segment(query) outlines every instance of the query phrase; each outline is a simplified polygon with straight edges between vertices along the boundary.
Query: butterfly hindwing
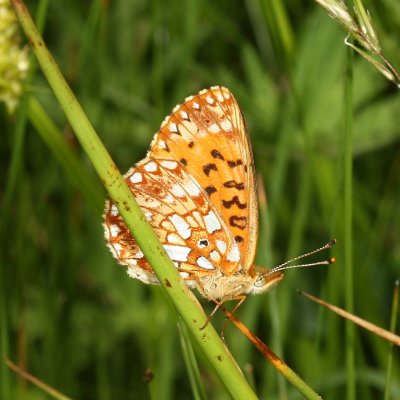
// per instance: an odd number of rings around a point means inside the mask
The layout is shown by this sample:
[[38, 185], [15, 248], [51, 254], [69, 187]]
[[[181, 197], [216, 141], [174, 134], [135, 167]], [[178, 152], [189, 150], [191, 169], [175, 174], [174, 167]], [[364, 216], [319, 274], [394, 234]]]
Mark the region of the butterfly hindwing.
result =
[[[239, 265], [238, 248], [228, 228], [215, 209], [202, 188], [198, 184], [184, 169], [181, 164], [173, 160], [159, 160], [145, 159], [129, 171], [125, 176], [127, 182], [144, 214], [155, 230], [166, 251], [185, 279], [190, 280], [194, 277], [199, 278], [216, 273], [220, 265], [224, 265], [227, 274], [233, 273]], [[110, 248], [115, 256], [121, 263], [129, 266], [131, 275], [147, 283], [157, 283], [158, 281], [139, 247], [126, 226], [115, 205], [108, 201], [105, 213], [105, 229]]]

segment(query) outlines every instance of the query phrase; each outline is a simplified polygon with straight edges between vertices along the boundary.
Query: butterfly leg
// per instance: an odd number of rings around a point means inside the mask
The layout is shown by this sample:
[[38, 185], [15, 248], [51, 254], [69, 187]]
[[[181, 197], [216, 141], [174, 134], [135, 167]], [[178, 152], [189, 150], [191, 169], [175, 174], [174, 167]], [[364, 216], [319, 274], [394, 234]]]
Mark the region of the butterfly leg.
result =
[[213, 300], [216, 304], [216, 305], [212, 312], [209, 314], [205, 323], [200, 329], [201, 330], [202, 330], [206, 327], [213, 317], [220, 307], [222, 307], [223, 303], [224, 302], [218, 302], [217, 300], [213, 299]]
[[[203, 330], [211, 320], [219, 308], [223, 307], [224, 302], [227, 300], [239, 300], [238, 302], [232, 310], [231, 312], [233, 315], [245, 300], [246, 299], [246, 295], [239, 295], [235, 297], [227, 299], [226, 300], [218, 301], [215, 299], [212, 300], [216, 305], [213, 310], [209, 315], [205, 323], [200, 329]], [[225, 337], [224, 334], [228, 319], [228, 317], [226, 317], [221, 331], [220, 334], [221, 337], [224, 341]]]
[[[245, 300], [247, 296], [245, 295], [239, 295], [234, 298], [229, 300], [239, 300], [237, 304], [235, 306], [231, 311], [231, 315], [232, 313], [233, 315], [242, 304]], [[224, 323], [220, 334], [221, 338], [225, 341], [225, 329], [228, 321], [228, 317], [225, 317]], [[222, 306], [222, 303], [221, 304]]]
[[[223, 305], [224, 301], [219, 302], [219, 301], [213, 298], [210, 298], [210, 294], [206, 295], [206, 294], [203, 288], [203, 285], [198, 275], [191, 273], [190, 274], [190, 278], [186, 279], [196, 282], [197, 288], [200, 293], [209, 300], [213, 301], [216, 305], [212, 312], [209, 314], [203, 326], [200, 327], [200, 330], [203, 330], [208, 324], [219, 308]], [[186, 270], [182, 270], [182, 272], [187, 272]], [[179, 268], [177, 269], [181, 271]]]

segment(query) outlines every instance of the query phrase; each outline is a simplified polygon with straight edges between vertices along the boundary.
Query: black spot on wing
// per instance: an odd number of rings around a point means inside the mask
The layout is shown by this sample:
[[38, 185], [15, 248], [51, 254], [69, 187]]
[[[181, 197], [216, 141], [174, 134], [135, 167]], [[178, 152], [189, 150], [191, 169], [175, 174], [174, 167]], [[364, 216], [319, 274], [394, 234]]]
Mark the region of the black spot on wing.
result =
[[235, 188], [239, 190], [244, 190], [244, 183], [240, 182], [239, 183], [233, 180], [231, 180], [224, 183], [223, 186], [227, 188]]
[[215, 170], [213, 171], [217, 171], [217, 167], [214, 163], [210, 163], [203, 166], [203, 171], [205, 175], [209, 176], [210, 172], [210, 171]]
[[224, 159], [223, 155], [218, 151], [219, 150], [213, 149], [211, 152], [212, 157], [218, 159], [216, 158], [223, 160], [224, 160]]
[[233, 160], [228, 160], [227, 162], [229, 167], [233, 168], [237, 166], [242, 165], [243, 163], [241, 159], [239, 159], [235, 161]]
[[228, 200], [223, 200], [223, 205], [224, 207], [230, 209], [235, 203], [239, 209], [244, 209], [248, 206], [247, 205], [246, 203], [241, 203], [239, 200], [238, 196], [234, 196], [231, 200], [227, 201]]
[[234, 237], [236, 238], [234, 238], [237, 243], [241, 243], [244, 242], [244, 238], [242, 236], [238, 235], [236, 236]]
[[242, 230], [245, 229], [245, 228], [247, 224], [247, 218], [243, 216], [239, 217], [234, 215], [229, 218], [229, 222], [230, 226], [238, 228]]
[[206, 187], [205, 190], [208, 195], [211, 196], [211, 194], [215, 193], [216, 191], [217, 193], [217, 189], [212, 185], [210, 185]]

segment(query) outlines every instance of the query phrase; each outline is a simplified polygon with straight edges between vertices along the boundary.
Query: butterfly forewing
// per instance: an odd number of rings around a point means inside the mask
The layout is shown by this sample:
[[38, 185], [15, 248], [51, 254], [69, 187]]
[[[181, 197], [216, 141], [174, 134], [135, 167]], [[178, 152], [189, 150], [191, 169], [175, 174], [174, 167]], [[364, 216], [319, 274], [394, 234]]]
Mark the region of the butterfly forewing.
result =
[[[259, 293], [268, 289], [282, 277], [271, 279], [266, 272], [253, 266], [258, 230], [258, 219], [253, 159], [245, 124], [238, 104], [227, 88], [213, 87], [187, 99], [173, 110], [172, 114], [166, 118], [152, 142], [147, 157], [125, 174], [125, 179], [147, 219], [153, 227], [168, 254], [190, 287], [195, 287], [206, 297], [212, 300], [220, 299], [224, 301], [250, 293]], [[146, 283], [158, 284], [158, 279], [135, 240], [126, 226], [115, 205], [108, 199], [104, 216], [105, 235], [112, 253], [122, 264], [127, 265], [129, 274]]]
[[[163, 123], [160, 130], [153, 140], [148, 157], [156, 160], [171, 159], [178, 161], [189, 175], [198, 183], [210, 200], [217, 213], [225, 223], [239, 248], [241, 257], [240, 267], [245, 270], [250, 269], [254, 259], [258, 230], [258, 219], [253, 160], [245, 124], [238, 104], [228, 89], [221, 87], [216, 87], [202, 91], [198, 95], [187, 98], [183, 104], [176, 107], [173, 112]], [[228, 266], [223, 263], [219, 265], [221, 270], [230, 273]]]

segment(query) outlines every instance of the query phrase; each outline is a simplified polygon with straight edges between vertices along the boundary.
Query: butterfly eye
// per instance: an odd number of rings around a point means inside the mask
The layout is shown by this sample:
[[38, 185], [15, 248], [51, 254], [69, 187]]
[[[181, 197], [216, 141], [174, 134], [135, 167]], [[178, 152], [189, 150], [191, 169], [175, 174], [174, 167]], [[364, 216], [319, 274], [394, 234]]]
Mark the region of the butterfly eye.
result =
[[254, 281], [254, 286], [258, 288], [263, 287], [265, 284], [265, 280], [263, 276], [262, 275], [258, 275], [255, 282]]

